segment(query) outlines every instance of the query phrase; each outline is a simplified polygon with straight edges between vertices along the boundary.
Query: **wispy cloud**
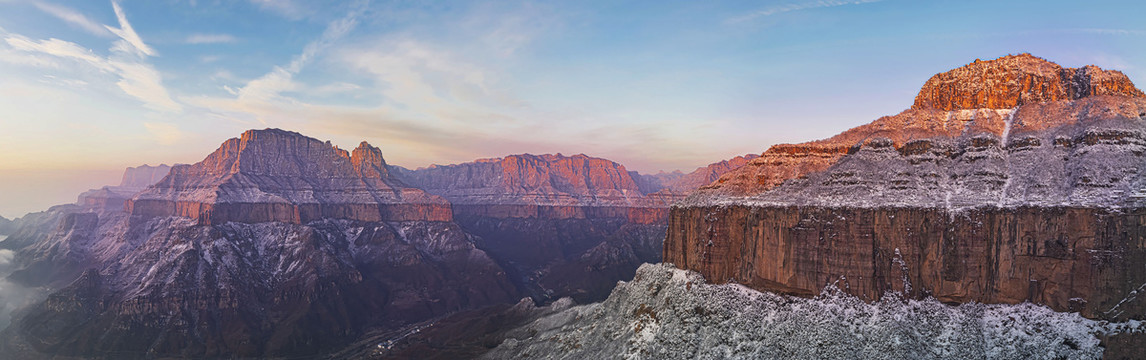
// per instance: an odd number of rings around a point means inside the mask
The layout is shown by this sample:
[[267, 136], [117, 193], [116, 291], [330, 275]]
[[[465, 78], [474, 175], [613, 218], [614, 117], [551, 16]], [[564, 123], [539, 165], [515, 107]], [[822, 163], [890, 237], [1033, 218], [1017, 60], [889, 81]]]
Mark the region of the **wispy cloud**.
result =
[[814, 1], [806, 1], [773, 6], [755, 11], [746, 15], [731, 18], [726, 21], [728, 23], [739, 23], [749, 21], [758, 18], [784, 13], [803, 10], [861, 4], [878, 2], [883, 0], [818, 0]]
[[88, 65], [101, 72], [113, 74], [119, 78], [115, 83], [124, 93], [144, 102], [145, 106], [157, 111], [178, 112], [182, 110], [182, 106], [173, 100], [162, 83], [162, 75], [152, 65], [146, 62], [146, 58], [157, 55], [155, 51], [144, 42], [131, 26], [118, 3], [112, 2], [119, 24], [118, 28], [104, 25], [103, 27], [120, 38], [112, 43], [109, 56], [101, 56], [84, 47], [72, 42], [53, 38], [45, 40], [34, 40], [18, 34], [0, 33], [10, 49], [28, 55], [25, 59], [21, 59], [10, 52], [4, 51], [5, 55], [0, 59], [19, 64], [61, 69], [60, 63], [45, 58], [40, 55], [48, 55], [57, 59], [77, 62]]
[[42, 1], [34, 1], [30, 3], [40, 10], [46, 13], [69, 23], [97, 36], [109, 36], [113, 35], [103, 25], [88, 18], [81, 13], [73, 9], [63, 6]]
[[238, 41], [237, 37], [227, 34], [192, 34], [186, 38], [185, 42], [189, 44], [207, 44], [230, 43], [234, 43]]
[[306, 16], [311, 11], [303, 5], [293, 0], [249, 0], [264, 10], [267, 10], [292, 20], [297, 20]]
[[358, 19], [365, 9], [365, 5], [360, 5], [341, 18], [330, 23], [322, 34], [320, 38], [306, 45], [300, 54], [296, 56], [285, 66], [277, 66], [268, 73], [261, 77], [251, 81], [237, 91], [239, 101], [258, 102], [268, 102], [276, 100], [282, 92], [293, 90], [298, 87], [293, 80], [293, 76], [303, 69], [313, 58], [350, 32], [358, 23]]
[[156, 52], [152, 48], [145, 44], [141, 38], [134, 30], [128, 21], [122, 9], [117, 2], [113, 1], [112, 4], [120, 26], [119, 28], [115, 28], [105, 25], [105, 28], [120, 37], [122, 40], [116, 42], [112, 50], [127, 53], [134, 53], [143, 56], [155, 56]]

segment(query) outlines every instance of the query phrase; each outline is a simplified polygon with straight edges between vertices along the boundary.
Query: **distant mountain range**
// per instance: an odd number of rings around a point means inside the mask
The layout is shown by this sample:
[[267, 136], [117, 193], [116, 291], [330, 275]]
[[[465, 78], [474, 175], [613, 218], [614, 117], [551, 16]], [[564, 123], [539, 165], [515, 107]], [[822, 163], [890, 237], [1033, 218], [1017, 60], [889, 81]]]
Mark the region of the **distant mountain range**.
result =
[[8, 280], [33, 288], [60, 288], [19, 314], [3, 335], [3, 350], [28, 356], [200, 357], [316, 355], [331, 351], [369, 333], [394, 329], [461, 311], [517, 302], [524, 295], [543, 303], [570, 295], [581, 302], [603, 299], [618, 280], [630, 278], [639, 264], [659, 261], [669, 205], [686, 191], [659, 193], [667, 184], [647, 193], [637, 186], [633, 174], [615, 162], [583, 155], [514, 155], [500, 159], [412, 170], [387, 165], [380, 150], [364, 142], [350, 152], [295, 132], [268, 129], [248, 131], [225, 142], [198, 164], [128, 168], [120, 185], [83, 192], [76, 204], [60, 206], [16, 220], [14, 233], [0, 245], [17, 253]]

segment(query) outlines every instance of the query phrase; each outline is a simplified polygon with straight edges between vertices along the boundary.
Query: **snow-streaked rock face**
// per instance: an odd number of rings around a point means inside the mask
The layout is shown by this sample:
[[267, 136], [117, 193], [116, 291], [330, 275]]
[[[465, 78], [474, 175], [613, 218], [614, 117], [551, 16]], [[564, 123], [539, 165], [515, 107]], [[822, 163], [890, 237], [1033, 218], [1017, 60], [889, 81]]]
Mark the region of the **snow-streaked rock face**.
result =
[[277, 221], [303, 224], [316, 219], [337, 218], [367, 221], [449, 221], [451, 217], [449, 205], [445, 200], [404, 184], [391, 176], [379, 149], [364, 142], [351, 153], [330, 144], [292, 132], [275, 129], [246, 131], [241, 137], [228, 140], [217, 150], [198, 164], [174, 166], [165, 178], [128, 201], [127, 208], [135, 216], [185, 216], [206, 224], [219, 224], [231, 221], [251, 223]]
[[[803, 192], [854, 206], [873, 206], [911, 204], [929, 206], [950, 193], [956, 198], [967, 196], [967, 205], [1032, 204], [1068, 202], [1091, 205], [1119, 205], [1126, 197], [1130, 188], [1144, 184], [1144, 174], [1132, 170], [1140, 167], [1146, 128], [1146, 98], [1093, 96], [1077, 100], [1030, 104], [1011, 109], [986, 109], [943, 111], [932, 109], [910, 109], [846, 131], [831, 138], [799, 144], [776, 145], [746, 165], [725, 174], [679, 203], [685, 206], [704, 206], [751, 201], [758, 196], [764, 201], [826, 203], [820, 200], [788, 195]], [[1113, 180], [1095, 174], [1106, 170], [1115, 171]], [[835, 171], [836, 178], [823, 178], [823, 173]], [[996, 200], [985, 203], [979, 196]]]
[[954, 359], [984, 358], [1001, 359], [1101, 358], [1103, 352], [1098, 335], [1143, 330], [1139, 322], [1113, 323], [1089, 320], [1073, 313], [1059, 313], [1028, 303], [1016, 305], [988, 305], [972, 303], [952, 307], [933, 300], [903, 300], [893, 296], [872, 304], [828, 288], [812, 299], [761, 293], [736, 284], [710, 285], [696, 272], [675, 269], [671, 264], [645, 264], [638, 271], [633, 281], [619, 284], [606, 302], [578, 306], [547, 316], [509, 333], [508, 339], [483, 357], [491, 359], [527, 358], [550, 359], [714, 359], [718, 358], [875, 359], [935, 358]]
[[[519, 297], [503, 270], [481, 250], [475, 248], [471, 237], [452, 222], [364, 222], [328, 219], [302, 225], [279, 222], [249, 224], [232, 222], [208, 226], [184, 217], [156, 217], [143, 219], [120, 212], [89, 213], [69, 212], [60, 214], [57, 230], [19, 251], [24, 272], [51, 278], [28, 279], [51, 284], [63, 279], [75, 279], [22, 313], [2, 335], [0, 346], [5, 353], [35, 356], [111, 356], [128, 353], [151, 357], [249, 357], [314, 355], [346, 344], [369, 329], [395, 327], [461, 310], [509, 302]], [[45, 269], [62, 269], [51, 275], [36, 272]]]

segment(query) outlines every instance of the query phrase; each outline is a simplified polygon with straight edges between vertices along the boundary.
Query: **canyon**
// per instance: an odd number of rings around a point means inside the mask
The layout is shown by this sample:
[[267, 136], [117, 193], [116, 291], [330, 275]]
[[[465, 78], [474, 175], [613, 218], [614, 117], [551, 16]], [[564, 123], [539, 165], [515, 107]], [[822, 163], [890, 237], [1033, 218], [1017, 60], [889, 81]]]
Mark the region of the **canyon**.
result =
[[364, 142], [350, 152], [295, 132], [269, 129], [244, 131], [195, 164], [128, 167], [120, 184], [82, 193], [76, 202], [27, 215], [11, 223], [14, 230], [0, 245], [15, 254], [5, 279], [16, 285], [44, 292], [14, 316], [12, 325], [0, 332], [0, 349], [18, 358], [85, 356], [129, 357], [314, 356], [338, 350], [351, 342], [449, 316], [501, 312], [525, 295], [541, 305], [569, 296], [579, 302], [600, 301], [621, 280], [629, 279], [642, 262], [659, 262], [670, 202], [683, 196], [660, 185], [647, 193], [636, 185], [637, 174], [612, 161], [581, 155], [513, 155], [498, 159], [412, 170], [386, 164], [380, 149]]
[[931, 77], [908, 109], [822, 140], [772, 146], [761, 154], [746, 154], [685, 172], [641, 174], [611, 160], [580, 154], [521, 154], [413, 169], [387, 164], [381, 149], [363, 141], [351, 151], [295, 132], [276, 129], [248, 130], [194, 164], [128, 167], [120, 184], [84, 192], [76, 201], [10, 221], [0, 218], [0, 249], [15, 255], [0, 271], [8, 283], [37, 291], [0, 333], [0, 352], [18, 359], [69, 357], [147, 358], [164, 357], [601, 357], [840, 356], [857, 353], [877, 358], [1019, 356], [1050, 352], [1067, 357], [1132, 356], [1146, 346], [1138, 320], [1146, 319], [1146, 244], [1146, 96], [1120, 72], [1089, 66], [1072, 70], [1026, 53], [973, 63]]

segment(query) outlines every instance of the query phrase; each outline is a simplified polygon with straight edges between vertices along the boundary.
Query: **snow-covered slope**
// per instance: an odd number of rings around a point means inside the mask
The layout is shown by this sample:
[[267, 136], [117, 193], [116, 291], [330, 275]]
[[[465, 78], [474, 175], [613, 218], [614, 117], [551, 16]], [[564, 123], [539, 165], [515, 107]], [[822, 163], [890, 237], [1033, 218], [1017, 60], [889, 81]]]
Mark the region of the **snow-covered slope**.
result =
[[1027, 303], [1016, 305], [989, 305], [974, 303], [952, 306], [932, 300], [904, 300], [893, 295], [871, 305], [829, 286], [819, 297], [809, 299], [758, 292], [736, 284], [708, 285], [698, 273], [677, 269], [670, 264], [644, 264], [632, 282], [621, 283], [605, 302], [571, 308], [542, 318], [509, 333], [509, 337], [484, 357], [494, 359], [516, 358], [551, 359], [621, 359], [805, 358], [886, 359], [941, 358], [958, 359], [1099, 358], [1104, 354], [1098, 335], [1143, 330], [1140, 322], [1112, 323], [1086, 319], [1075, 313], [1061, 313]]

